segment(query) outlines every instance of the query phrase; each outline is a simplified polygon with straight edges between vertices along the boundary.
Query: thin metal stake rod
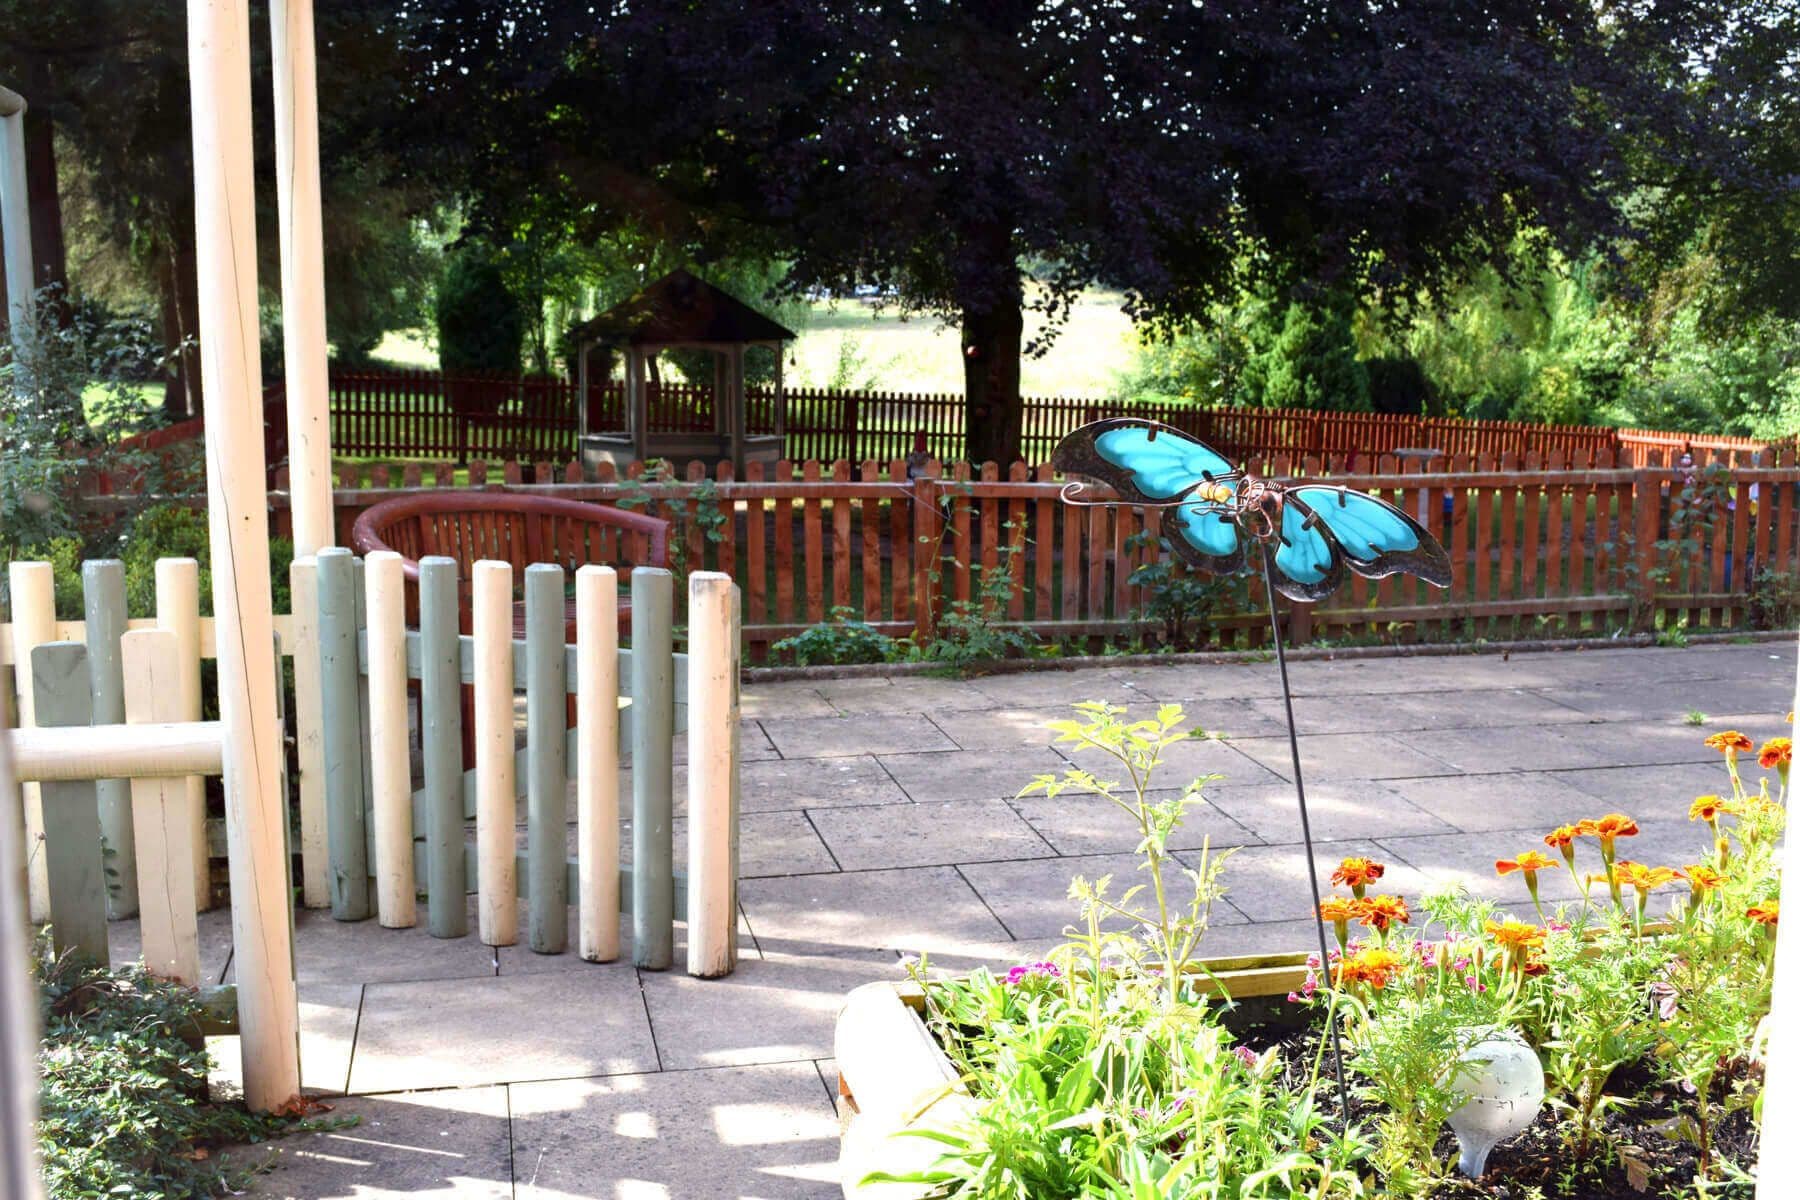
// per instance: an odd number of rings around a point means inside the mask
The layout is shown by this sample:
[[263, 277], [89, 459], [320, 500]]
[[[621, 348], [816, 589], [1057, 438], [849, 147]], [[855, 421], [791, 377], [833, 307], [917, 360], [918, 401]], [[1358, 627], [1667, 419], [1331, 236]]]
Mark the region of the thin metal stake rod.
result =
[[[1282, 688], [1293, 771], [1318, 940], [1320, 968], [1329, 987], [1335, 986], [1331, 970], [1330, 957], [1323, 919], [1320, 910], [1322, 897], [1314, 853], [1288, 674], [1273, 582], [1272, 554], [1266, 541], [1261, 544], [1263, 572], [1272, 635]], [[1336, 1014], [1333, 1008], [1329, 1024], [1342, 1127], [1347, 1131], [1349, 1100], [1344, 1078], [1341, 1039]]]

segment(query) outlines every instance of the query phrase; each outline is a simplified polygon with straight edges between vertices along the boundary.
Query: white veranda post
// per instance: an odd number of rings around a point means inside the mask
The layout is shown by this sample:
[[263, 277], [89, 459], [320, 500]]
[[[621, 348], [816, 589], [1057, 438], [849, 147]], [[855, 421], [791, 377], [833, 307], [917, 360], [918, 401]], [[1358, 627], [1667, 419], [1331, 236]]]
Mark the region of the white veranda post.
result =
[[[1800, 921], [1791, 915], [1787, 926], [1777, 926], [1769, 1041], [1762, 1118], [1763, 1137], [1758, 1168], [1757, 1200], [1773, 1200], [1790, 1195], [1796, 1173], [1800, 1171], [1800, 1143], [1791, 1137], [1767, 1135], [1775, 1130], [1790, 1131], [1800, 1127]], [[1781, 905], [1791, 913], [1800, 908], [1800, 841], [1791, 824], [1782, 848]], [[1800, 789], [1800, 772], [1791, 774], [1787, 808], [1793, 813], [1795, 792]], [[1794, 709], [1800, 710], [1800, 648], [1797, 651]], [[1800, 743], [1800, 719], [1789, 730], [1793, 742]]]
[[207, 399], [206, 464], [230, 883], [233, 943], [246, 1102], [254, 1109], [269, 1112], [299, 1091], [296, 991], [292, 968], [290, 885], [285, 838], [286, 808], [281, 788], [281, 731], [277, 710], [258, 321], [248, 0], [189, 0], [188, 15], [201, 366]]
[[25, 98], [0, 86], [0, 233], [4, 238], [3, 252], [9, 312], [8, 321], [15, 346], [22, 346], [32, 327], [35, 280], [32, 263], [29, 210], [24, 161], [23, 123], [26, 107]]

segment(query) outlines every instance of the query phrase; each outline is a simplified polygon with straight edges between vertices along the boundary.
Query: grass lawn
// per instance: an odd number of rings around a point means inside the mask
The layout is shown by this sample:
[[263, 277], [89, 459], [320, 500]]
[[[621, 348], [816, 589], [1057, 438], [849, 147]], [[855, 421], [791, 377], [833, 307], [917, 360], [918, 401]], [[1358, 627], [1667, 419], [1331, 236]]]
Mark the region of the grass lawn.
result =
[[[931, 317], [903, 318], [892, 308], [880, 311], [859, 300], [814, 304], [806, 326], [793, 346], [786, 380], [794, 387], [829, 387], [843, 362], [850, 386], [865, 390], [960, 394], [963, 388], [959, 331]], [[1135, 344], [1131, 321], [1124, 315], [1120, 293], [1095, 290], [1082, 295], [1056, 340], [1043, 355], [1022, 363], [1022, 391], [1037, 396], [1104, 397], [1112, 392], [1117, 374], [1130, 364]], [[390, 332], [373, 354], [379, 362], [398, 368], [431, 369], [437, 366], [436, 352], [420, 331]], [[1042, 327], [1042, 321], [1027, 314], [1026, 342]]]
[[[83, 391], [82, 399], [84, 412], [90, 424], [96, 424], [98, 406], [110, 399], [112, 385], [97, 381], [89, 384]], [[161, 408], [167, 384], [161, 382], [147, 382], [130, 385], [142, 399], [151, 406]]]

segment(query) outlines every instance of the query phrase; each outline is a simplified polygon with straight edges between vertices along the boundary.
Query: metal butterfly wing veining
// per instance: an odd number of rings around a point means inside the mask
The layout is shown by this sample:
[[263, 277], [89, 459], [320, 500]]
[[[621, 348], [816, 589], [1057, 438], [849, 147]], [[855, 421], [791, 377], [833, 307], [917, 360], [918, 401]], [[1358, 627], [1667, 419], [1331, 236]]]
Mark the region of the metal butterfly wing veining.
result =
[[[1405, 513], [1377, 497], [1336, 485], [1316, 483], [1281, 485], [1248, 473], [1205, 444], [1169, 426], [1144, 418], [1119, 417], [1086, 424], [1062, 439], [1052, 457], [1053, 467], [1074, 479], [1063, 490], [1063, 500], [1075, 504], [1128, 504], [1169, 510], [1163, 528], [1175, 553], [1190, 565], [1221, 574], [1243, 569], [1250, 546], [1267, 547], [1274, 567], [1271, 580], [1276, 589], [1293, 600], [1313, 602], [1334, 593], [1348, 571], [1374, 579], [1407, 572], [1437, 587], [1450, 585], [1450, 560], [1437, 539]], [[1088, 499], [1084, 479], [1107, 484], [1119, 499]]]

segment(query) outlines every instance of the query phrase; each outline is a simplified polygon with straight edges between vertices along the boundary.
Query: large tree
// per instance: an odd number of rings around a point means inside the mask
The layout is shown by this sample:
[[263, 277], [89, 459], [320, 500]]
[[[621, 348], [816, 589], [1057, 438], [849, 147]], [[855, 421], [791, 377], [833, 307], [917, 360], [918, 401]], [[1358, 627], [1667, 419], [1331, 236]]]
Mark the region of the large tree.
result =
[[554, 197], [596, 231], [627, 218], [697, 245], [763, 237], [793, 261], [785, 283], [796, 289], [883, 285], [905, 306], [961, 325], [971, 458], [1009, 460], [1020, 445], [1019, 367], [1026, 311], [1043, 310], [1052, 335], [1076, 292], [1095, 281], [1125, 288], [1133, 314], [1155, 324], [1184, 322], [1247, 281], [1303, 298], [1313, 289], [1414, 292], [1503, 255], [1519, 227], [1539, 223], [1573, 245], [1622, 232], [1621, 199], [1678, 157], [1709, 171], [1687, 61], [1718, 32], [1706, 5], [1604, 6], [1511, 0], [1449, 0], [1343, 5], [1304, 0], [1205, 5], [1047, 4], [1018, 0], [888, 0], [858, 5], [802, 0], [723, 5], [651, 0], [593, 8], [482, 0], [425, 0], [411, 10], [421, 113], [465, 134], [447, 164], [499, 218], [524, 194]]

